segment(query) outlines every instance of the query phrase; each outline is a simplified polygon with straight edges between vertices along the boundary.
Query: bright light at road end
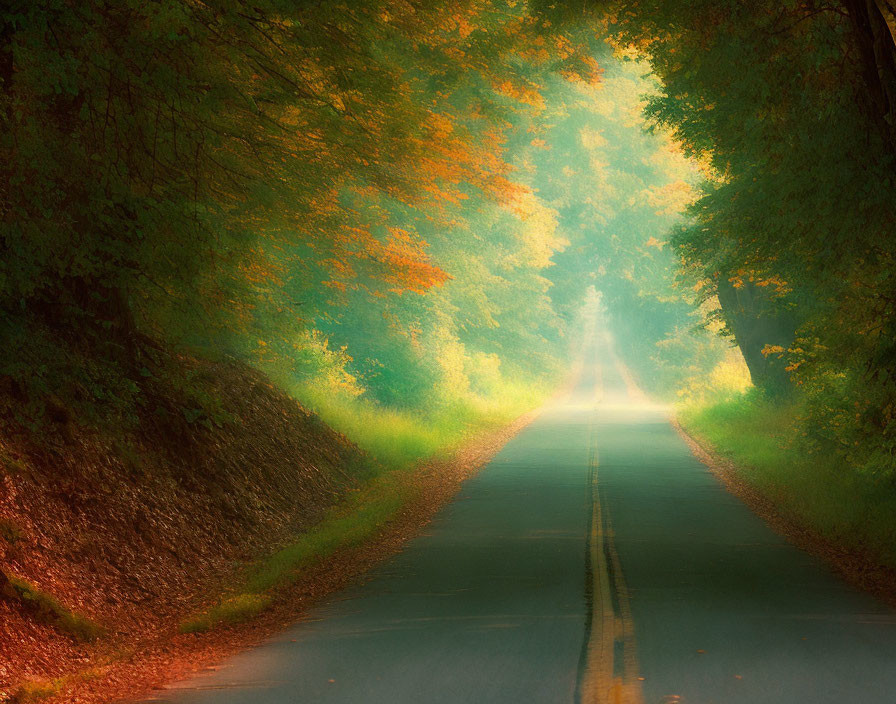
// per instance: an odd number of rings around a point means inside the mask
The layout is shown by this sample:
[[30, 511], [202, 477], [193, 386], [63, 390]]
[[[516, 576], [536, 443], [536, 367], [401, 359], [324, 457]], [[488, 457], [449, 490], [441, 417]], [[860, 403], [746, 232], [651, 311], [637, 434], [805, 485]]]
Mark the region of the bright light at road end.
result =
[[646, 397], [634, 398], [623, 392], [596, 396], [588, 394], [574, 394], [558, 400], [554, 405], [553, 410], [560, 413], [583, 414], [594, 412], [603, 416], [616, 414], [628, 416], [649, 415], [661, 415], [666, 416], [670, 414], [672, 406], [668, 404], [656, 402]]
[[603, 415], [609, 415], [616, 414], [630, 416], [638, 416], [651, 415], [670, 416], [672, 405], [652, 401], [648, 399], [624, 399], [619, 401], [603, 402], [598, 406], [597, 411]]

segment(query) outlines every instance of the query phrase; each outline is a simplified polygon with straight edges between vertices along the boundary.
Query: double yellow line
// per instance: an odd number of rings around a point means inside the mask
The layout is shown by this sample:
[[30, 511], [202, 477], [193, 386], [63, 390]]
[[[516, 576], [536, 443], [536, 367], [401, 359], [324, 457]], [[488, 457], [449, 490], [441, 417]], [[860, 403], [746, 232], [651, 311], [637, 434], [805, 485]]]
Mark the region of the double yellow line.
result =
[[609, 513], [602, 504], [598, 481], [599, 464], [596, 440], [595, 415], [602, 396], [602, 382], [598, 379], [595, 391], [595, 408], [592, 413], [589, 437], [589, 478], [592, 508], [588, 548], [588, 585], [591, 598], [589, 631], [586, 635], [583, 669], [579, 690], [579, 704], [643, 704], [643, 693], [639, 674], [634, 629], [629, 597], [615, 544]]

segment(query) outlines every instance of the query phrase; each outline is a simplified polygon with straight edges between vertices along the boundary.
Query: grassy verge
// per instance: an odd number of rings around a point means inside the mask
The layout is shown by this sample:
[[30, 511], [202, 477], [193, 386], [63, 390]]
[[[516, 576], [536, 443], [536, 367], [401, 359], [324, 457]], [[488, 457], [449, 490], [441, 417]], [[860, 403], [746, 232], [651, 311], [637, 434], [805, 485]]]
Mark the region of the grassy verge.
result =
[[52, 679], [30, 679], [19, 686], [12, 696], [11, 704], [27, 704], [53, 697], [63, 692], [66, 688], [75, 683], [88, 681], [101, 676], [101, 670], [97, 668], [88, 668], [80, 672]]
[[62, 692], [68, 683], [68, 679], [64, 677], [50, 680], [35, 680], [27, 681], [19, 687], [13, 696], [12, 702], [15, 704], [27, 704], [33, 702], [37, 702], [54, 696]]
[[3, 572], [0, 576], [2, 587], [0, 595], [19, 602], [29, 611], [45, 622], [81, 641], [90, 642], [102, 635], [103, 629], [90, 619], [66, 607], [50, 594], [41, 590], [29, 582], [14, 575]]
[[487, 398], [472, 396], [437, 407], [425, 412], [391, 409], [362, 400], [322, 392], [313, 388], [297, 387], [291, 392], [307, 407], [315, 411], [329, 425], [346, 436], [389, 470], [406, 468], [422, 460], [457, 447], [471, 433], [499, 427], [530, 409], [538, 406], [549, 393], [551, 387], [505, 381]]
[[747, 393], [721, 401], [689, 405], [679, 409], [678, 418], [684, 429], [699, 441], [734, 463], [741, 478], [751, 487], [770, 499], [785, 516], [824, 537], [851, 550], [858, 551], [884, 566], [896, 567], [896, 488], [891, 482], [858, 472], [830, 454], [810, 454], [799, 441], [798, 421], [800, 412], [798, 404], [775, 404], [754, 393]]
[[495, 401], [477, 400], [442, 408], [428, 415], [391, 410], [340, 397], [315, 397], [308, 391], [301, 394], [302, 400], [334, 428], [343, 433], [376, 460], [377, 473], [336, 507], [316, 526], [276, 553], [250, 566], [241, 580], [226, 597], [210, 608], [193, 615], [181, 623], [180, 630], [186, 633], [199, 633], [224, 625], [232, 625], [251, 619], [269, 604], [271, 592], [298, 579], [303, 569], [329, 557], [341, 549], [360, 545], [380, 532], [415, 495], [417, 489], [411, 481], [411, 469], [420, 461], [456, 450], [471, 434], [499, 428], [541, 403], [550, 389], [508, 384]]
[[233, 625], [250, 619], [262, 611], [270, 602], [270, 593], [277, 588], [287, 585], [299, 578], [303, 569], [332, 555], [339, 550], [361, 544], [381, 530], [412, 495], [414, 489], [395, 472], [388, 472], [373, 479], [330, 512], [323, 521], [277, 552], [251, 566], [234, 593], [210, 608], [192, 616], [181, 624], [180, 631], [188, 633], [204, 632], [222, 625]]

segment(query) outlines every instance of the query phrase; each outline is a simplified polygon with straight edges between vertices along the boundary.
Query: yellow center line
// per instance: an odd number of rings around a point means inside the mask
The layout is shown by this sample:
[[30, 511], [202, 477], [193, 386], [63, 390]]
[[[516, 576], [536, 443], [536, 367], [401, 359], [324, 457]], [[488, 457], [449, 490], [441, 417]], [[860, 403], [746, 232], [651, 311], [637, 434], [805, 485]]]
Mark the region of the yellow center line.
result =
[[629, 595], [615, 543], [609, 515], [606, 517], [607, 533], [607, 543], [613, 570], [621, 630], [617, 637], [622, 642], [623, 648], [622, 677], [615, 682], [617, 694], [613, 704], [644, 704], [643, 690], [639, 676], [640, 669], [637, 657], [636, 642]]
[[[602, 378], [600, 374], [595, 387], [595, 406], [590, 419], [589, 446], [589, 471], [591, 479], [592, 507], [589, 555], [592, 574], [592, 617], [586, 652], [585, 668], [581, 691], [581, 704], [643, 704], [643, 694], [640, 680], [633, 624], [628, 591], [623, 576], [609, 516], [600, 499], [598, 480], [598, 456], [595, 424], [597, 409], [603, 394]], [[616, 677], [615, 649], [617, 641], [623, 644], [622, 676]], [[614, 608], [614, 591], [619, 613]]]

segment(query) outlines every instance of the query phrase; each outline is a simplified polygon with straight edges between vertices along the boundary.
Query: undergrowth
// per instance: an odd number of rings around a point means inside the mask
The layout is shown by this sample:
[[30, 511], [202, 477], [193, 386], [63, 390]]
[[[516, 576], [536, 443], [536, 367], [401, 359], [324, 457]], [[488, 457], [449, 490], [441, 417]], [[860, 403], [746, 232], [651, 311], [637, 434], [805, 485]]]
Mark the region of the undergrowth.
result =
[[192, 617], [181, 624], [180, 631], [184, 633], [199, 633], [208, 631], [220, 625], [234, 624], [249, 619], [262, 611], [269, 603], [269, 599], [258, 594], [240, 594], [225, 599], [213, 607]]
[[37, 702], [54, 696], [60, 693], [65, 687], [67, 683], [67, 678], [57, 678], [50, 680], [34, 680], [28, 681], [19, 686], [13, 697], [12, 702], [15, 704], [28, 704], [32, 702]]
[[269, 593], [279, 587], [286, 586], [300, 577], [302, 570], [332, 555], [338, 550], [359, 545], [385, 526], [412, 494], [413, 489], [393, 472], [386, 472], [370, 481], [341, 504], [330, 511], [320, 523], [280, 550], [249, 567], [235, 594], [226, 597], [210, 608], [193, 615], [180, 625], [181, 632], [192, 633], [204, 632], [222, 625], [232, 625], [252, 619], [270, 603]]
[[471, 433], [498, 427], [536, 406], [546, 397], [550, 385], [533, 385], [529, 379], [526, 384], [502, 380], [499, 388], [492, 389], [488, 397], [469, 394], [433, 404], [428, 409], [402, 410], [391, 408], [360, 398], [325, 391], [309, 386], [293, 386], [291, 393], [333, 428], [342, 433], [386, 468], [399, 469], [408, 467], [421, 460], [452, 449]]
[[70, 685], [80, 682], [84, 682], [100, 677], [101, 670], [97, 668], [88, 668], [77, 673], [50, 679], [30, 679], [20, 684], [12, 696], [11, 704], [27, 704], [44, 700], [58, 695], [67, 689]]

